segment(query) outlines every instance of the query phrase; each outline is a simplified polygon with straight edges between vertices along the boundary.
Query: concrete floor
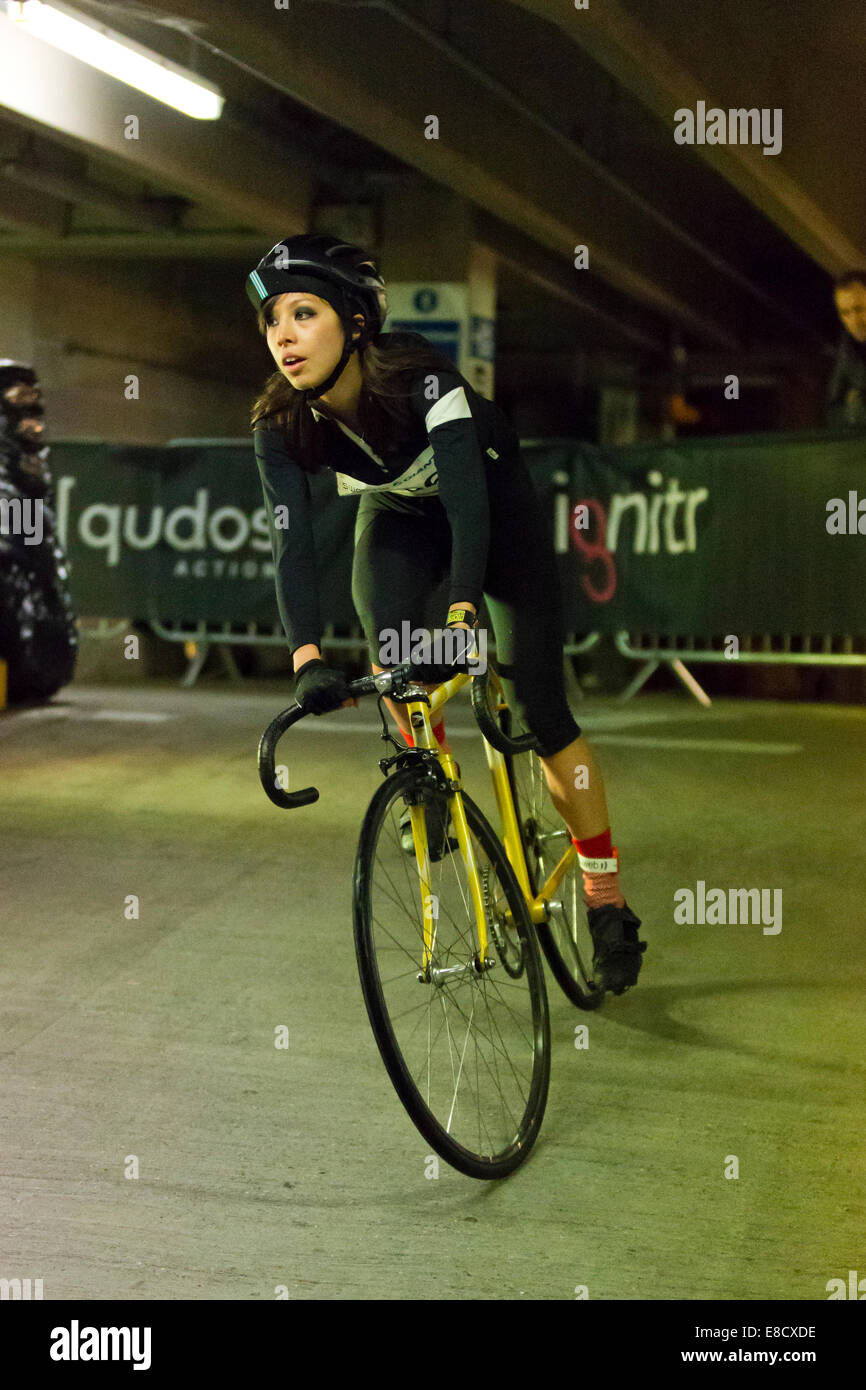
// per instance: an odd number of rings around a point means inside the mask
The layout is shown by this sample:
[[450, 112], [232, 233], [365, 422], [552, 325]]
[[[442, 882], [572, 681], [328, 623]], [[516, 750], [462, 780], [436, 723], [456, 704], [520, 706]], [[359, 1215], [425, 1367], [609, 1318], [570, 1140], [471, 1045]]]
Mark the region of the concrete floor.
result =
[[[627, 708], [587, 700], [576, 711], [605, 768], [627, 896], [643, 920], [649, 946], [639, 987], [591, 1016], [572, 1009], [548, 974], [553, 1040], [552, 1086], [542, 1134], [528, 1163], [505, 1183], [479, 1183], [441, 1164], [437, 1180], [424, 1177], [427, 1146], [399, 1105], [371, 1037], [356, 972], [351, 930], [351, 876], [361, 812], [380, 779], [374, 703], [302, 724], [282, 746], [294, 786], [316, 782], [323, 795], [314, 806], [282, 813], [263, 798], [254, 758], [261, 729], [290, 696], [287, 685], [69, 689], [48, 708], [0, 716], [3, 787], [1, 1276], [43, 1278], [46, 1299], [273, 1299], [279, 1285], [294, 1299], [572, 1299], [581, 1284], [592, 1299], [825, 1299], [827, 1280], [866, 1270], [864, 938], [866, 721], [862, 709], [720, 701], [706, 712], [685, 697], [641, 695]], [[710, 886], [782, 889], [783, 930], [766, 936], [759, 925], [675, 925], [674, 893], [701, 880]], [[469, 787], [492, 809], [480, 742], [465, 703], [447, 720]], [[574, 1026], [589, 1022], [590, 1048], [574, 1049]], [[125, 899], [139, 896], [139, 920], [125, 919]], [[289, 1028], [288, 1050], [273, 1047], [278, 1025]], [[725, 1179], [730, 1154], [739, 1160], [739, 1178]]]

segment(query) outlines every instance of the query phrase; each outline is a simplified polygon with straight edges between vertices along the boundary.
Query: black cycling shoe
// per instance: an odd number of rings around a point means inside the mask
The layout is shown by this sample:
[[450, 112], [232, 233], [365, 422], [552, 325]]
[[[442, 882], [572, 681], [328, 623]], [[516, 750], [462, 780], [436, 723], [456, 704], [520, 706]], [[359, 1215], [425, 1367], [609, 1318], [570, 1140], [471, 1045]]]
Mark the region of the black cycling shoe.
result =
[[638, 932], [641, 922], [626, 904], [621, 909], [609, 904], [587, 911], [588, 922], [594, 945], [593, 968], [599, 985], [605, 990], [619, 995], [636, 983], [642, 963], [642, 955], [648, 944], [638, 940]]
[[[450, 825], [450, 812], [447, 802], [437, 797], [434, 803], [425, 805], [426, 826], [430, 862], [437, 862], [458, 847], [458, 841], [452, 836], [446, 834], [446, 830]], [[414, 843], [412, 833], [410, 808], [407, 806], [400, 820], [401, 846], [404, 852], [414, 856]]]

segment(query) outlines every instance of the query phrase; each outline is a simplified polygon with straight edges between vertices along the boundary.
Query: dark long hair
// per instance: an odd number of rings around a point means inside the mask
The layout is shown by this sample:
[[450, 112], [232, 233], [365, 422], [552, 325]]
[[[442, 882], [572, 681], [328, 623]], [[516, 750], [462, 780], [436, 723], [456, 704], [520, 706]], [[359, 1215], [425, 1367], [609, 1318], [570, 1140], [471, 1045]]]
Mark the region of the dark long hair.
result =
[[[409, 411], [409, 389], [412, 378], [421, 370], [455, 372], [454, 363], [418, 333], [412, 332], [377, 333], [359, 352], [362, 382], [358, 409], [362, 434], [373, 451], [383, 458], [396, 451], [416, 426]], [[327, 463], [326, 433], [314, 419], [302, 393], [294, 388], [281, 371], [276, 371], [268, 379], [252, 407], [250, 426], [284, 430], [293, 459], [307, 472], [318, 473]], [[266, 303], [258, 310], [259, 333], [266, 334]]]

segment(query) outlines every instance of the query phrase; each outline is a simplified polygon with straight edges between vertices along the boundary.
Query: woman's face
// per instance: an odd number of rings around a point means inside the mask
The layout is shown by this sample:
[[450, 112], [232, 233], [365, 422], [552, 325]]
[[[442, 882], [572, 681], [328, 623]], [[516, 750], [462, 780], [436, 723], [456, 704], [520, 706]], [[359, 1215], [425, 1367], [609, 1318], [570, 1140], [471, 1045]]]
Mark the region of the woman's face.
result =
[[[343, 327], [338, 314], [328, 302], [309, 292], [281, 294], [270, 301], [265, 310], [265, 317], [268, 346], [280, 371], [297, 389], [306, 389], [324, 381], [339, 361], [344, 345]], [[292, 359], [300, 359], [294, 364], [290, 364]]]

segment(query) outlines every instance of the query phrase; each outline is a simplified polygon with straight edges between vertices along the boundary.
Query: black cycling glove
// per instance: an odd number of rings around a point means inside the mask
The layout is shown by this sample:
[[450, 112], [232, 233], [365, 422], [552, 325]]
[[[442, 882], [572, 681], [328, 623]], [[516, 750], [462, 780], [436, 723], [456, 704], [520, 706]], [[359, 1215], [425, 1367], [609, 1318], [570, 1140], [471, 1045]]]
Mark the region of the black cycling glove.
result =
[[345, 677], [341, 672], [329, 667], [321, 658], [314, 658], [302, 665], [295, 674], [296, 679], [295, 694], [296, 700], [309, 712], [320, 715], [342, 706], [344, 700], [350, 698]]
[[455, 627], [446, 629], [415, 644], [412, 649], [413, 678], [424, 683], [441, 683], [459, 674], [480, 674], [487, 668], [479, 653], [478, 640], [478, 626], [476, 622], [472, 630]]

